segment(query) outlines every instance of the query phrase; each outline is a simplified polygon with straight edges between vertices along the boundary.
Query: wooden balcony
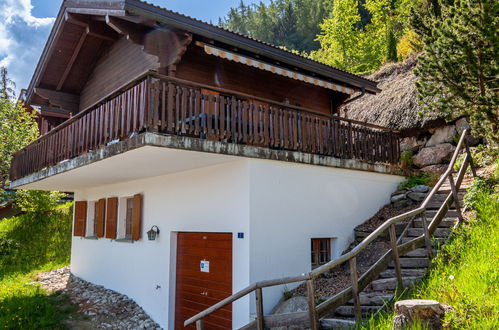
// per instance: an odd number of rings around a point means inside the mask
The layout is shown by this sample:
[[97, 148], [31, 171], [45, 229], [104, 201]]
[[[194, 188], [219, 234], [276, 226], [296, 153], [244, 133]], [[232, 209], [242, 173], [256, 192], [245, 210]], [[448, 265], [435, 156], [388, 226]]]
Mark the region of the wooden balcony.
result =
[[15, 180], [72, 158], [128, 138], [132, 135], [147, 131], [182, 136], [282, 150], [289, 150], [347, 159], [356, 159], [370, 163], [380, 163], [397, 164], [400, 153], [398, 132], [377, 126], [320, 113], [307, 109], [275, 102], [239, 93], [149, 73], [127, 88], [108, 98], [100, 104], [76, 115], [15, 154], [11, 165], [10, 179]]

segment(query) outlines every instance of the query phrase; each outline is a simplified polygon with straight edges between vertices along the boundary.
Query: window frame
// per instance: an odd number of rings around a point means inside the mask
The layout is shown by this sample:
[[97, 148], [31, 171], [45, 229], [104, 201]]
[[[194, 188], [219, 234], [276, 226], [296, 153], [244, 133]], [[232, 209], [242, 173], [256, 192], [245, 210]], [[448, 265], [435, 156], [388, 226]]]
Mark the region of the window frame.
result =
[[[332, 260], [331, 258], [332, 254], [332, 238], [311, 238], [310, 243], [311, 241], [311, 260], [310, 260], [312, 268], [313, 269], [325, 264]], [[325, 249], [321, 243], [326, 243]], [[325, 258], [322, 258], [324, 254], [325, 254]], [[320, 261], [324, 259], [326, 261]]]

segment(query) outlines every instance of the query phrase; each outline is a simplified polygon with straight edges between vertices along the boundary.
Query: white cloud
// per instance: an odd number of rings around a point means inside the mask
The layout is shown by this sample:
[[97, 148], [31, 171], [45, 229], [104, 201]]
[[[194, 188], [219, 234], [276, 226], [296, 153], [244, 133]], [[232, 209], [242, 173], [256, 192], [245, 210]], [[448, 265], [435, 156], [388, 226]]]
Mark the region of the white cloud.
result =
[[18, 92], [22, 88], [27, 87], [28, 84], [55, 18], [50, 17], [40, 18], [32, 16], [32, 11], [33, 7], [30, 0], [0, 0], [0, 66], [6, 66], [11, 77], [16, 83]]

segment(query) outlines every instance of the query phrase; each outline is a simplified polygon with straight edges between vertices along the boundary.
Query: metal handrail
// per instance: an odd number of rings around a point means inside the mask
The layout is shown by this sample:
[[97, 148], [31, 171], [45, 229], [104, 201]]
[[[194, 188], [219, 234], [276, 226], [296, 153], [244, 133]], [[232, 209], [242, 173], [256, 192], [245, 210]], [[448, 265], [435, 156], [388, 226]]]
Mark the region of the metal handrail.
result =
[[[184, 323], [184, 327], [194, 323], [198, 323], [198, 329], [203, 329], [202, 319], [207, 316], [226, 306], [258, 289], [273, 286], [298, 282], [309, 281], [321, 275], [335, 267], [348, 261], [354, 258], [372, 242], [380, 236], [393, 225], [409, 218], [425, 212], [427, 206], [431, 199], [440, 188], [447, 178], [451, 177], [455, 163], [464, 144], [469, 131], [465, 129], [461, 136], [448, 166], [446, 170], [418, 208], [393, 217], [389, 219], [364, 239], [357, 246], [347, 253], [338, 258], [327, 263], [307, 273], [292, 277], [287, 277], [256, 282], [217, 303], [188, 319]], [[471, 156], [468, 148], [466, 148], [470, 162], [472, 165]], [[462, 166], [467, 168], [468, 162], [464, 162]], [[455, 202], [460, 203], [455, 195], [456, 199]]]

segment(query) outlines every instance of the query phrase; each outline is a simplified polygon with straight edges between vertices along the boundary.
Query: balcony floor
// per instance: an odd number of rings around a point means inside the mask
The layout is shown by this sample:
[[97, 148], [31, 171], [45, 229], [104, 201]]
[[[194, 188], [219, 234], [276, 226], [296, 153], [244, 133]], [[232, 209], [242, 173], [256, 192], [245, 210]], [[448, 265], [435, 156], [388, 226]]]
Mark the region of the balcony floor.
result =
[[123, 141], [112, 144], [69, 160], [63, 161], [56, 165], [16, 180], [11, 183], [10, 187], [14, 189], [26, 189], [72, 191], [79, 189], [135, 180], [241, 160], [247, 157], [291, 162], [381, 173], [401, 176], [409, 174], [397, 166], [382, 164], [370, 164], [358, 160], [337, 158], [284, 150], [274, 150], [267, 148], [228, 143], [204, 140], [195, 138], [158, 134], [154, 133], [143, 133]]

